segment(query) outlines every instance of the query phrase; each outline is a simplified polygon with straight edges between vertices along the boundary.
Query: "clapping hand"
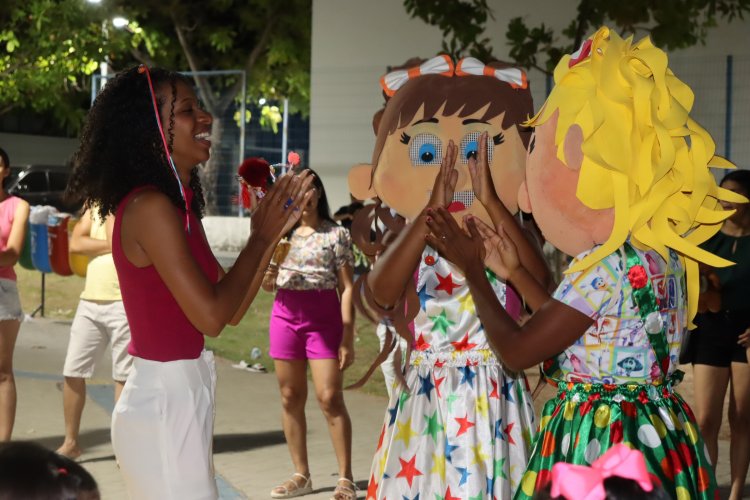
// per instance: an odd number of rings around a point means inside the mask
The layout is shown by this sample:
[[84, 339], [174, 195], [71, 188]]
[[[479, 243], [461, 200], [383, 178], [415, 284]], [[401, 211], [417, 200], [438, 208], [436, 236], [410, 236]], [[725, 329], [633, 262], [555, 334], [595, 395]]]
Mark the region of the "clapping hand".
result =
[[489, 167], [487, 149], [488, 133], [484, 132], [479, 136], [477, 155], [469, 158], [468, 163], [468, 168], [472, 183], [472, 188], [477, 199], [486, 207], [493, 203], [499, 202], [499, 198], [496, 192]]
[[484, 244], [481, 236], [474, 225], [468, 225], [468, 233], [461, 229], [448, 211], [443, 208], [428, 210], [427, 225], [431, 232], [426, 237], [428, 244], [439, 252], [445, 258], [454, 264], [465, 274], [467, 269], [473, 264], [484, 262], [485, 252]]
[[446, 207], [452, 202], [456, 184], [458, 179], [458, 172], [455, 168], [455, 164], [457, 157], [458, 149], [451, 139], [449, 142], [437, 176], [435, 180], [428, 204], [428, 207], [436, 208], [439, 207]]
[[302, 212], [301, 208], [307, 204], [313, 193], [309, 187], [313, 179], [312, 174], [308, 169], [299, 174], [289, 173], [284, 175], [269, 191], [253, 213], [251, 217], [251, 226], [253, 234], [274, 244], [295, 225], [301, 216]]
[[509, 280], [516, 271], [521, 268], [521, 264], [517, 249], [514, 243], [507, 234], [502, 226], [498, 226], [496, 231], [481, 220], [473, 217], [467, 220], [467, 225], [475, 227], [483, 239], [485, 250], [485, 257], [484, 262], [487, 267], [504, 280]]

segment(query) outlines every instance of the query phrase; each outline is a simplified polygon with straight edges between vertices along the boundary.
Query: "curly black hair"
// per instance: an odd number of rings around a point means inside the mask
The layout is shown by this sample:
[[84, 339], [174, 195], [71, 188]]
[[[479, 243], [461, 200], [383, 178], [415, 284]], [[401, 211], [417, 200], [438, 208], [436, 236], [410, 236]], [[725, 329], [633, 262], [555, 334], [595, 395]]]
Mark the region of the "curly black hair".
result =
[[[147, 77], [137, 66], [117, 74], [100, 92], [88, 114], [81, 136], [80, 146], [73, 158], [73, 171], [66, 190], [66, 199], [71, 202], [84, 203], [86, 207], [96, 206], [102, 218], [115, 212], [120, 201], [135, 188], [148, 185], [154, 186], [170, 198], [174, 205], [184, 211], [184, 203], [176, 180], [170, 166], [160, 137], [154, 112]], [[193, 84], [187, 77], [179, 73], [154, 67], [150, 72], [160, 111], [165, 105], [170, 107], [169, 124], [163, 124], [167, 129], [167, 140], [171, 152], [173, 139], [174, 111], [178, 82], [182, 81], [192, 88]], [[191, 209], [198, 217], [202, 217], [205, 204], [202, 188], [196, 166], [191, 173], [190, 186], [194, 193]]]

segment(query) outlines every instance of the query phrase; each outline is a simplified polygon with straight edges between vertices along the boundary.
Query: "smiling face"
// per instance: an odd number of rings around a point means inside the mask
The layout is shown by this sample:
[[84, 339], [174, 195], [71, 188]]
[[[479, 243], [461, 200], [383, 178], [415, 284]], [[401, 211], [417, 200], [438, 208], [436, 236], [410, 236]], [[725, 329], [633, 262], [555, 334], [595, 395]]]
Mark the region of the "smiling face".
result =
[[179, 171], [188, 172], [198, 164], [207, 161], [210, 156], [210, 138], [211, 126], [213, 119], [211, 114], [202, 109], [193, 89], [183, 81], [177, 80], [176, 85], [176, 95], [173, 95], [172, 86], [168, 84], [162, 85], [159, 94], [160, 100], [164, 103], [161, 107], [161, 119], [165, 135], [172, 148], [172, 156], [176, 167]]
[[448, 208], [459, 221], [466, 215], [471, 214], [489, 223], [490, 219], [482, 204], [475, 198], [468, 169], [468, 158], [477, 153], [479, 136], [484, 132], [488, 132], [488, 159], [495, 188], [506, 207], [514, 214], [517, 210], [517, 191], [524, 177], [525, 149], [515, 125], [502, 129], [503, 114], [484, 120], [486, 107], [470, 115], [459, 117], [457, 113], [451, 116], [443, 116], [442, 109], [432, 118], [424, 120], [424, 111], [420, 110], [409, 124], [389, 135], [385, 142], [373, 179], [373, 187], [385, 204], [407, 219], [414, 219], [427, 204], [449, 140], [453, 140], [458, 148], [458, 157], [455, 167], [459, 173], [453, 201]]

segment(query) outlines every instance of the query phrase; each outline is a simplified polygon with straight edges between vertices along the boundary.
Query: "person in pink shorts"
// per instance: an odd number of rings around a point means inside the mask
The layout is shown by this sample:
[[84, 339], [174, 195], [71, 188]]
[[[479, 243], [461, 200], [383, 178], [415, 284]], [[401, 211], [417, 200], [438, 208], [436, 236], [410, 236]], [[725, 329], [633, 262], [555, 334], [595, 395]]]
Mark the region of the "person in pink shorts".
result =
[[14, 423], [16, 407], [16, 388], [13, 373], [13, 352], [23, 316], [16, 280], [16, 275], [13, 269], [21, 254], [30, 210], [28, 202], [11, 195], [5, 189], [5, 180], [10, 176], [10, 162], [6, 152], [0, 148], [0, 442], [10, 440]]
[[332, 499], [351, 500], [357, 497], [351, 470], [351, 421], [344, 402], [342, 387], [343, 372], [354, 360], [353, 342], [354, 312], [352, 300], [353, 256], [351, 238], [348, 230], [337, 225], [331, 217], [326, 195], [320, 178], [315, 173], [312, 185], [314, 192], [303, 212], [298, 225], [288, 235], [288, 254], [269, 266], [262, 285], [268, 291], [277, 290], [270, 321], [270, 355], [273, 359], [281, 393], [283, 427], [295, 471], [290, 478], [271, 491], [271, 498], [289, 498], [313, 492], [306, 446], [305, 404], [307, 397], [307, 364], [311, 369], [317, 400], [328, 422], [339, 465], [339, 476]]

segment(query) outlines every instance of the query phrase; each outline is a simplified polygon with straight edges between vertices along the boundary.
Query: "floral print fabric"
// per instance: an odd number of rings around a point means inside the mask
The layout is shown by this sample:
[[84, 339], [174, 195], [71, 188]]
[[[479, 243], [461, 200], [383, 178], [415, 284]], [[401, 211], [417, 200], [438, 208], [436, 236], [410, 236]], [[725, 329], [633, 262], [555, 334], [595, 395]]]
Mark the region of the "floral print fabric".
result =
[[307, 236], [301, 236], [295, 229], [290, 238], [291, 247], [288, 254], [280, 265], [279, 271], [276, 283], [277, 287], [292, 290], [310, 290], [333, 289], [337, 288], [338, 280], [338, 269], [346, 265], [353, 266], [352, 240], [348, 230], [328, 220], [323, 220], [315, 232]]

